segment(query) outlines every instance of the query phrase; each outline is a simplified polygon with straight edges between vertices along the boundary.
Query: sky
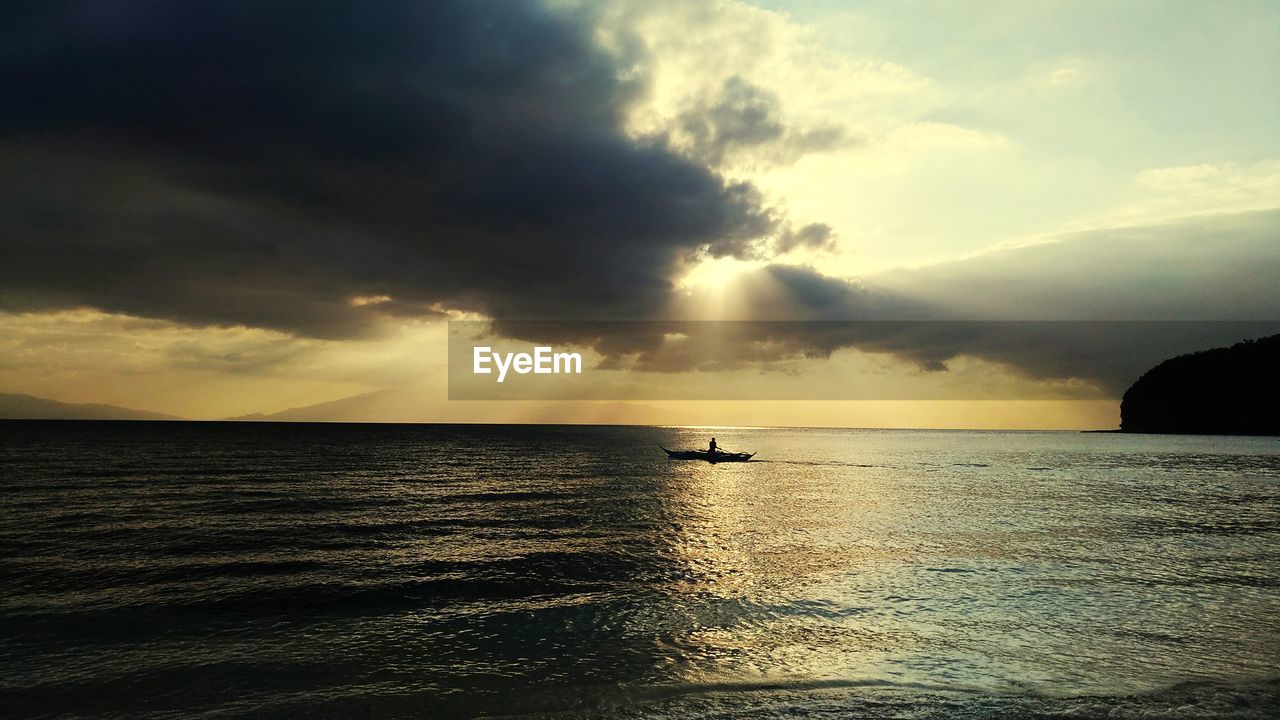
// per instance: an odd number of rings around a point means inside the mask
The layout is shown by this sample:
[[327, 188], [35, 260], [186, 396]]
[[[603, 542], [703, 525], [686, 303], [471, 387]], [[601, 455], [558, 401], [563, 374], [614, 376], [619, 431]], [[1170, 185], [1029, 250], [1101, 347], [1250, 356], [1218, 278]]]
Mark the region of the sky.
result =
[[[0, 390], [71, 402], [109, 403], [199, 419], [269, 413], [327, 403], [328, 419], [407, 421], [541, 421], [952, 427], [1115, 427], [1118, 396], [1148, 362], [1243, 337], [1227, 321], [1280, 321], [1280, 6], [1269, 2], [721, 2], [629, 1], [221, 3], [79, 0], [5, 3], [0, 24]], [[497, 344], [548, 342], [585, 353], [598, 400], [449, 401], [448, 321], [483, 322]], [[899, 327], [892, 337], [751, 324], [760, 321], [1197, 321], [1038, 342], [1019, 336]], [[599, 320], [741, 320], [748, 328], [691, 361], [677, 332], [592, 327]], [[733, 390], [712, 400], [616, 392], [610, 388], [698, 388], [713, 383]], [[840, 389], [875, 385], [872, 399]], [[552, 320], [536, 333], [512, 323]]]

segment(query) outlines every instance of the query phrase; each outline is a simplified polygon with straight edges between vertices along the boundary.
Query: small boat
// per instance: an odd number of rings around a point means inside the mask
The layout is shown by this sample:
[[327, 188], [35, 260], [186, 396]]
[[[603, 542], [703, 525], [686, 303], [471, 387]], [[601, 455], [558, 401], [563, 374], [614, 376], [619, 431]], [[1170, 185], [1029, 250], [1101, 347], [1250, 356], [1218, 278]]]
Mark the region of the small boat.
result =
[[669, 450], [664, 447], [658, 446], [667, 453], [669, 458], [675, 460], [703, 460], [711, 463], [730, 462], [748, 462], [756, 453], [735, 452], [737, 453], [719, 452], [711, 453], [705, 450], [675, 451]]

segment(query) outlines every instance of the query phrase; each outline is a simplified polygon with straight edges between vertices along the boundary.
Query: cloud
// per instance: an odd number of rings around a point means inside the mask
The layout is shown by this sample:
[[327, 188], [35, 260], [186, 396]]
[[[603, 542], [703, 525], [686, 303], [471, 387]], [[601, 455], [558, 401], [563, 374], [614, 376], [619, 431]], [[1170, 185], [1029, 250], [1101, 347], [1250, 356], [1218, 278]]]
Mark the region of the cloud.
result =
[[1055, 234], [1034, 245], [990, 252], [947, 263], [880, 274], [874, 279], [878, 286], [949, 309], [950, 316], [986, 318], [1100, 320], [1225, 320], [1274, 319], [1280, 301], [1280, 259], [1274, 251], [1280, 234], [1280, 209], [1193, 216], [1169, 221]]
[[1259, 210], [1280, 206], [1280, 159], [1268, 158], [1251, 164], [1224, 162], [1145, 169], [1133, 177], [1132, 184], [1143, 196], [1130, 206], [1121, 209], [1117, 214], [1123, 217], [1173, 217], [1199, 213], [1217, 213]]
[[[689, 309], [672, 279], [699, 257], [753, 258], [830, 245], [834, 231], [821, 221], [795, 228], [752, 183], [725, 180], [720, 165], [787, 162], [865, 136], [878, 137], [873, 152], [909, 156], [1008, 150], [1010, 140], [916, 112], [937, 105], [928, 80], [898, 65], [831, 54], [785, 16], [733, 3], [606, 3], [568, 16], [532, 2], [311, 3], [305, 9], [248, 2], [79, 1], [4, 5], [0, 57], [6, 100], [0, 112], [1, 308], [24, 312], [87, 306], [192, 325], [247, 326], [321, 338], [346, 338], [460, 310], [503, 319], [577, 317], [682, 317]], [[1276, 214], [1261, 212], [1159, 225], [1137, 223], [1057, 237], [1036, 246], [851, 281], [802, 266], [773, 264], [741, 279], [737, 312], [750, 319], [814, 320], [943, 319], [1258, 318], [1277, 308]], [[991, 336], [852, 335], [815, 327], [771, 332], [739, 359], [820, 357], [842, 347], [881, 348], [936, 370], [962, 354], [991, 358], [1042, 374], [1078, 373], [1117, 381], [1122, 371], [1066, 362]], [[1148, 171], [1134, 185], [1195, 208], [1255, 210], [1274, 199], [1274, 161], [1250, 167], [1220, 166]], [[563, 337], [591, 342], [609, 357], [646, 351], [648, 341], [577, 332]], [[273, 352], [208, 354], [178, 347], [196, 365], [275, 363]], [[845, 123], [880, 111], [872, 128]], [[847, 185], [823, 181], [846, 196]], [[947, 180], [947, 195], [964, 189]]]
[[[1237, 333], [1275, 333], [1280, 303], [1280, 261], [1274, 249], [1280, 237], [1280, 210], [1195, 217], [1175, 222], [1063, 234], [1046, 243], [917, 268], [884, 273], [854, 283], [824, 276], [810, 268], [766, 268], [778, 289], [764, 301], [777, 316], [857, 320], [1025, 321], [1023, 329], [1006, 324], [917, 326], [911, 332], [894, 333], [893, 351], [922, 362], [942, 361], [964, 354], [1009, 364], [1035, 376], [1089, 378], [1112, 390], [1123, 389], [1143, 369], [1166, 356], [1244, 338]], [[962, 331], [938, 344], [939, 335]]]
[[[585, 343], [605, 356], [605, 367], [627, 366], [650, 372], [720, 371], [745, 367], [803, 372], [797, 361], [818, 361], [846, 348], [891, 355], [926, 371], [943, 372], [957, 359], [974, 358], [999, 364], [1032, 379], [1081, 380], [1116, 397], [1145, 370], [1169, 356], [1280, 332], [1280, 261], [1273, 251], [1280, 232], [1280, 210], [1193, 218], [1178, 222], [1064, 234], [1047, 242], [914, 269], [897, 270], [859, 280], [831, 277], [809, 266], [772, 264], [741, 276], [726, 292], [737, 299], [728, 324], [705, 323], [498, 325], [498, 331], [513, 337]], [[694, 292], [685, 298], [687, 318], [703, 299]], [[678, 345], [663, 340], [674, 333], [685, 337]]]
[[161, 319], [147, 319], [92, 310], [68, 310], [36, 313], [0, 313], [0, 391], [28, 393], [48, 398], [158, 409], [181, 416], [215, 418], [281, 408], [390, 387], [407, 387], [419, 383], [443, 383], [444, 367], [440, 349], [446, 339], [442, 322], [410, 323], [383, 337], [360, 342], [302, 338], [278, 331], [239, 327], [193, 327]]
[[850, 139], [842, 127], [832, 124], [808, 128], [787, 127], [781, 119], [780, 102], [777, 95], [734, 75], [726, 79], [720, 92], [712, 98], [703, 97], [681, 112], [677, 119], [674, 137], [689, 155], [711, 166], [719, 166], [729, 163], [737, 165], [783, 165], [792, 163], [805, 154], [830, 150], [849, 143]]
[[776, 254], [782, 255], [798, 248], [803, 248], [812, 250], [835, 251], [835, 234], [831, 226], [821, 223], [812, 223], [802, 227], [798, 230], [787, 229], [780, 233], [773, 246]]
[[625, 114], [646, 86], [629, 59], [599, 48], [587, 20], [549, 12], [534, 2], [430, 2], [275, 4], [83, 0], [64, 3], [9, 3], [5, 7], [3, 46], [22, 50], [0, 55], [6, 90], [0, 117], [0, 230], [7, 244], [0, 279], [0, 307], [19, 310], [90, 307], [193, 324], [247, 325], [318, 337], [351, 337], [404, 317], [457, 309], [505, 317], [551, 317], [584, 312], [610, 316], [651, 316], [668, 302], [676, 269], [696, 255], [751, 257], [783, 226], [752, 185], [731, 181], [670, 149], [662, 137], [639, 139], [624, 133]]
[[1082, 76], [1081, 72], [1077, 68], [1068, 66], [1056, 69], [1046, 74], [1044, 79], [1047, 84], [1054, 86], [1070, 85], [1079, 82]]
[[930, 79], [901, 64], [881, 58], [856, 55], [833, 49], [822, 37], [822, 30], [796, 21], [786, 12], [767, 10], [750, 3], [737, 1], [691, 2], [684, 0], [592, 0], [574, 5], [595, 11], [598, 37], [620, 57], [644, 56], [646, 91], [628, 107], [628, 128], [635, 137], [665, 133], [679, 115], [693, 106], [714, 104], [734, 78], [782, 102], [788, 125], [800, 128], [843, 127], [845, 137], [856, 139], [883, 132], [917, 116], [920, 110], [936, 108], [939, 98]]
[[82, 373], [107, 370], [130, 375], [172, 370], [198, 370], [244, 375], [278, 373], [283, 368], [296, 372], [299, 362], [304, 362], [329, 346], [325, 341], [301, 340], [276, 331], [241, 328], [207, 328], [196, 331], [167, 321], [109, 314], [89, 309], [33, 314], [0, 313], [0, 328], [5, 339], [0, 345], [0, 371], [66, 371]]
[[1099, 71], [1095, 62], [1079, 57], [1072, 58], [1060, 58], [1057, 62], [1048, 64], [1035, 63], [1027, 78], [1027, 82], [1033, 89], [1048, 92], [1057, 92], [1077, 88], [1090, 82]]

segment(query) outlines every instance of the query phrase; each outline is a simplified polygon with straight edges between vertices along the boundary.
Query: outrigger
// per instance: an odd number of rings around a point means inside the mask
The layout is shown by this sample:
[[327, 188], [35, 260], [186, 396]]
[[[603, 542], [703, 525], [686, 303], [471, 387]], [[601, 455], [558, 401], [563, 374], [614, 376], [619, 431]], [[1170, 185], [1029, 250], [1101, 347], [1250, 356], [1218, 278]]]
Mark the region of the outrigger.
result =
[[703, 460], [711, 463], [730, 462], [748, 462], [756, 453], [737, 452], [733, 453], [717, 451], [699, 450], [677, 451], [669, 450], [664, 447], [658, 446], [667, 453], [669, 458], [675, 460]]

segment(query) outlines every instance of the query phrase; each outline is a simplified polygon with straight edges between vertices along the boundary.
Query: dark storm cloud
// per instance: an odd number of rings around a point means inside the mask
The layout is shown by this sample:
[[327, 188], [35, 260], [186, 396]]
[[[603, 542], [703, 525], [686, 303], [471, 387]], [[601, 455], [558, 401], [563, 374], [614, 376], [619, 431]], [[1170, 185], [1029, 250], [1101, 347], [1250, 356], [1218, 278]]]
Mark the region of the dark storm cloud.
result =
[[[1005, 364], [1033, 378], [1088, 380], [1111, 392], [1121, 391], [1154, 363], [1169, 356], [1280, 332], [1280, 260], [1274, 251], [1280, 236], [1280, 210], [1194, 217], [1163, 224], [1095, 230], [1062, 235], [1052, 241], [914, 269], [897, 270], [863, 281], [834, 278], [808, 266], [770, 265], [741, 280], [744, 301], [739, 317], [785, 322], [760, 323], [754, 333], [739, 330], [744, 339], [736, 356], [731, 346], [716, 350], [720, 364], [759, 361], [762, 347], [777, 361], [800, 357], [825, 357], [842, 348], [888, 353], [928, 370], [942, 371], [955, 359], [968, 356]], [[662, 368], [664, 360], [655, 354], [649, 366]]]
[[1157, 361], [1174, 355], [1280, 332], [1280, 260], [1274, 251], [1280, 236], [1280, 209], [1190, 218], [1164, 224], [1086, 231], [1059, 236], [1056, 241], [991, 253], [973, 258], [883, 274], [865, 282], [831, 278], [810, 267], [773, 265], [742, 281], [752, 287], [743, 317], [837, 322], [763, 324], [760, 337], [779, 356], [825, 356], [843, 347], [891, 354], [930, 370], [946, 370], [947, 363], [964, 356], [1002, 363], [1035, 378], [1084, 379], [1112, 392], [1120, 392]]
[[825, 250], [829, 251], [834, 249], [835, 235], [833, 230], [830, 226], [823, 223], [811, 223], [796, 230], [787, 228], [779, 233], [773, 245], [774, 251], [780, 255], [797, 248], [805, 248], [815, 250]]
[[[1034, 379], [1082, 380], [1116, 397], [1145, 370], [1171, 356], [1280, 332], [1280, 261], [1273, 250], [1280, 235], [1280, 210], [1188, 218], [1174, 223], [1073, 233], [1051, 242], [916, 269], [893, 271], [864, 282], [831, 277], [809, 266], [772, 264], [739, 279], [736, 286], [742, 303], [732, 316], [745, 319], [726, 323], [685, 323], [500, 325], [501, 333], [521, 339], [587, 343], [605, 355], [604, 368], [625, 367], [657, 372], [715, 371], [750, 367], [787, 372], [797, 371], [796, 361], [825, 359], [841, 349], [887, 354], [929, 372], [945, 372], [958, 358], [969, 357], [1002, 364]], [[684, 316], [693, 316], [699, 299], [691, 297]]]
[[[7, 3], [0, 19], [0, 197], [5, 261], [0, 267], [0, 304], [10, 310], [84, 306], [193, 323], [245, 324], [319, 336], [356, 335], [381, 316], [426, 314], [439, 307], [471, 309], [502, 317], [653, 316], [668, 302], [674, 268], [690, 255], [753, 256], [781, 224], [749, 184], [728, 184], [708, 168], [672, 152], [661, 139], [639, 144], [620, 132], [622, 113], [640, 90], [627, 58], [610, 57], [590, 42], [591, 29], [530, 2], [185, 2], [169, 0], [84, 0], [77, 2]], [[392, 298], [353, 306], [352, 296]]]
[[[240, 324], [324, 337], [358, 336], [384, 319], [468, 308], [502, 319], [691, 317], [669, 280], [691, 255], [760, 257], [771, 239], [776, 251], [830, 243], [830, 229], [818, 223], [793, 231], [749, 183], [729, 183], [707, 167], [730, 161], [783, 162], [848, 141], [837, 127], [799, 130], [784, 125], [777, 98], [738, 78], [680, 116], [676, 152], [662, 137], [638, 143], [620, 131], [624, 112], [643, 90], [638, 57], [614, 57], [594, 46], [591, 27], [528, 2], [185, 2], [181, 0], [84, 0], [3, 4], [0, 15], [0, 309], [35, 310], [82, 306], [193, 324]], [[744, 318], [815, 322], [758, 324], [726, 339], [711, 362], [687, 352], [663, 355], [663, 333], [620, 334], [606, 327], [504, 328], [511, 336], [590, 343], [611, 359], [638, 355], [643, 369], [707, 369], [827, 355], [844, 346], [894, 354], [936, 371], [963, 354], [1004, 362], [1039, 377], [1094, 377], [1112, 388], [1133, 371], [1135, 349], [1209, 342], [1210, 337], [1160, 330], [1151, 338], [1039, 339], [939, 323], [845, 328], [829, 320], [1134, 319], [1246, 319], [1274, 315], [1277, 299], [1276, 214], [1258, 213], [1158, 227], [1094, 232], [1048, 245], [881, 276], [874, 285], [829, 277], [808, 267], [773, 265], [746, 279]], [[1081, 348], [1113, 348], [1101, 365]]]
[[807, 129], [789, 127], [781, 120], [781, 103], [776, 95], [736, 75], [726, 80], [718, 95], [703, 99], [684, 110], [678, 118], [678, 130], [689, 154], [713, 166], [718, 166], [730, 159], [747, 159], [759, 164], [788, 164], [809, 153], [831, 149], [849, 141], [844, 130], [840, 126], [830, 125]]

